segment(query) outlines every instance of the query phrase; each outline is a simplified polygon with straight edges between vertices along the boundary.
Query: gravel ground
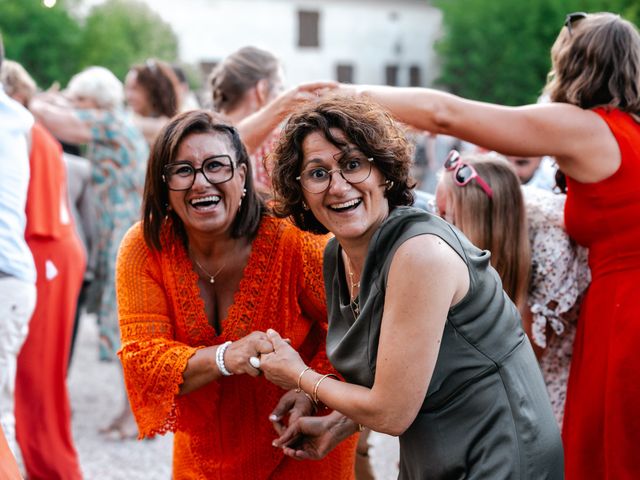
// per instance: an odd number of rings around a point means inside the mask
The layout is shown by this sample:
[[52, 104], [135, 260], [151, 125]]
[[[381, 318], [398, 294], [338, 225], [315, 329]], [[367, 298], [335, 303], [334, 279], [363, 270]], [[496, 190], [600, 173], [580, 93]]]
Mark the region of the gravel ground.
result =
[[[97, 330], [95, 318], [91, 316], [84, 316], [81, 321], [74, 357], [69, 376], [69, 386], [73, 416], [72, 420], [74, 437], [84, 475], [87, 480], [154, 480], [171, 479], [171, 435], [159, 436], [152, 440], [138, 441], [134, 440], [120, 441], [108, 440], [98, 434], [98, 430], [106, 425], [116, 413], [121, 405], [123, 393], [117, 365], [97, 361]], [[398, 443], [396, 438], [374, 433], [370, 437], [371, 448], [370, 452], [372, 464], [377, 480], [391, 480], [397, 478]]]

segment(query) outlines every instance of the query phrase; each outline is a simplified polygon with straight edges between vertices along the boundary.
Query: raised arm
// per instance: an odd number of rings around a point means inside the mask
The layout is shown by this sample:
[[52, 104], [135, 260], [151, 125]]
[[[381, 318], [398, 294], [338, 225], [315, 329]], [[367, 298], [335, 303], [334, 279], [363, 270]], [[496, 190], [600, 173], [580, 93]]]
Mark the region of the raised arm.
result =
[[89, 126], [76, 115], [73, 107], [69, 105], [65, 105], [52, 98], [52, 94], [48, 93], [35, 96], [29, 104], [29, 108], [36, 118], [57, 138], [65, 142], [73, 144], [83, 144], [89, 142], [92, 138], [91, 132]]
[[268, 137], [271, 132], [299, 106], [318, 97], [325, 92], [336, 88], [338, 83], [322, 81], [302, 84], [282, 93], [261, 109], [240, 121], [236, 126], [243, 141], [249, 153], [252, 154]]
[[[265, 356], [262, 367], [268, 379], [285, 388], [296, 388], [299, 378], [302, 389], [329, 407], [340, 412], [355, 422], [385, 433], [399, 435], [412, 423], [425, 397], [437, 359], [443, 330], [449, 308], [463, 297], [468, 289], [468, 270], [463, 261], [445, 242], [431, 235], [422, 235], [407, 241], [396, 252], [389, 272], [374, 383], [371, 389], [329, 378], [322, 379], [324, 372], [309, 371], [299, 376], [306, 367], [294, 351], [274, 335], [276, 354]], [[419, 290], [414, 287], [418, 284], [422, 285]]]
[[620, 164], [620, 156], [617, 144], [606, 124], [597, 114], [569, 104], [557, 103], [538, 104], [519, 107], [509, 107], [469, 100], [434, 89], [422, 88], [405, 88], [378, 86], [343, 86], [342, 90], [346, 93], [365, 95], [385, 107], [399, 120], [409, 125], [438, 134], [447, 134], [507, 155], [535, 156], [548, 155], [554, 156], [565, 173], [578, 180], [585, 182], [599, 181], [613, 174]]

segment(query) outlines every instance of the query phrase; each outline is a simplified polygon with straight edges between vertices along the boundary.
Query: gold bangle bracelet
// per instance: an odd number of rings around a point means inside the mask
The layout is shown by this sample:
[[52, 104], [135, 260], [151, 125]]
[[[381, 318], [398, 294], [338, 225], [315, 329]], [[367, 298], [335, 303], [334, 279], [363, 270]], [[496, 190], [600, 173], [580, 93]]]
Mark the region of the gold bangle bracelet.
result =
[[334, 374], [325, 374], [317, 381], [313, 389], [313, 399], [316, 404], [319, 404], [318, 395], [318, 389], [323, 380], [324, 380], [328, 377], [333, 377], [338, 380], [339, 380], [337, 376]]
[[312, 369], [310, 368], [312, 367], [308, 366], [302, 370], [298, 377], [297, 384], [296, 393], [300, 393], [302, 391], [301, 384], [302, 376], [308, 371]]

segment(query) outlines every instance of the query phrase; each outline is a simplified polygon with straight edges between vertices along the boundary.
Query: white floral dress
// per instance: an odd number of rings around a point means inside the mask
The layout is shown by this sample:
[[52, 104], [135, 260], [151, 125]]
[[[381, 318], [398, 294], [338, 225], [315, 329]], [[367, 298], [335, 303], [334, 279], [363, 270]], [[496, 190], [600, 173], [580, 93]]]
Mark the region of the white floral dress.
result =
[[532, 267], [528, 303], [533, 315], [532, 334], [533, 342], [544, 349], [540, 364], [555, 415], [561, 427], [563, 417], [567, 383], [574, 339], [580, 304], [584, 293], [590, 282], [590, 273], [587, 261], [587, 250], [573, 242], [566, 233], [564, 226], [564, 207], [566, 196], [562, 194], [556, 194], [533, 187], [522, 187], [527, 212], [532, 259]]

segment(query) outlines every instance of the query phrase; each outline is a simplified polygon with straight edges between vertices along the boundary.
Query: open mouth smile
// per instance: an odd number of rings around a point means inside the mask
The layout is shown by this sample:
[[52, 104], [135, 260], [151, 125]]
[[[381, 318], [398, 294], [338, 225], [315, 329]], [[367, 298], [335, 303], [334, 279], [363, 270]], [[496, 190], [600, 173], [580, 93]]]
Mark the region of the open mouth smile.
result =
[[353, 210], [359, 206], [362, 202], [361, 197], [356, 199], [350, 200], [345, 202], [331, 205], [327, 206], [332, 210], [338, 212], [343, 212]]
[[219, 203], [222, 197], [218, 195], [209, 195], [207, 196], [193, 199], [188, 202], [193, 208], [198, 209], [204, 209], [208, 208], [213, 207]]

